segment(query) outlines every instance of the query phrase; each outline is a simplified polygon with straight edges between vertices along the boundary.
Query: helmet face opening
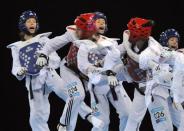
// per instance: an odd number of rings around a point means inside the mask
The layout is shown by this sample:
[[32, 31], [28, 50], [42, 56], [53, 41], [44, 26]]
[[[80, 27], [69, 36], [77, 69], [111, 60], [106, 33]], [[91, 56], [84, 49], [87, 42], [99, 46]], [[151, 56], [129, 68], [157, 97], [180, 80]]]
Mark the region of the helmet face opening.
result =
[[27, 29], [28, 32], [32, 34], [35, 34], [37, 30], [36, 31], [37, 23], [35, 18], [30, 18], [26, 20], [25, 25]]
[[143, 40], [147, 40], [151, 34], [152, 28], [154, 24], [154, 21], [146, 19], [140, 18], [135, 17], [137, 18], [132, 18], [127, 25], [128, 29], [130, 32], [130, 41], [137, 42], [135, 41]]
[[160, 34], [160, 38], [159, 41], [162, 46], [169, 46], [169, 42], [168, 44], [170, 38], [172, 38], [173, 36], [173, 38], [172, 42], [170, 39], [171, 43], [171, 45], [176, 45], [173, 43], [178, 43], [179, 44], [180, 39], [180, 35], [179, 34], [176, 30], [171, 28], [172, 29], [168, 29], [163, 32]]
[[[93, 19], [95, 20], [97, 28], [99, 34], [103, 34], [108, 31], [107, 22], [107, 18], [104, 13], [100, 12], [94, 12], [95, 15]], [[102, 22], [99, 24], [97, 23]]]
[[105, 22], [105, 20], [100, 18], [101, 19], [97, 19], [95, 22], [96, 28], [98, 33], [100, 34], [104, 34], [107, 30], [106, 31], [107, 27], [105, 26], [107, 26]]
[[[28, 34], [32, 34], [32, 32], [30, 32], [26, 25], [26, 21], [30, 19], [30, 18], [34, 18], [36, 22], [36, 26], [34, 34], [35, 33], [38, 31], [39, 27], [38, 19], [36, 13], [30, 10], [27, 11], [24, 11], [21, 15], [19, 19], [19, 22], [18, 26], [20, 31], [25, 33]], [[31, 28], [33, 28], [32, 26]]]
[[168, 39], [168, 43], [167, 43], [169, 48], [172, 49], [176, 50], [180, 47], [177, 46], [179, 46], [179, 42], [177, 37], [171, 37]]

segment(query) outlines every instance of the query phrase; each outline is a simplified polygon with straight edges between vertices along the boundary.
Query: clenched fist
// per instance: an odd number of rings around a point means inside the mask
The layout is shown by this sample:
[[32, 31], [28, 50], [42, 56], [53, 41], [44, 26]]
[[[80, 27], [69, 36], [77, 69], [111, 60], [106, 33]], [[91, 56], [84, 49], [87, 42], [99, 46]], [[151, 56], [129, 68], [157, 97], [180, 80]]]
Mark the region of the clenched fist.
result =
[[18, 70], [17, 74], [18, 76], [22, 76], [26, 74], [27, 70], [27, 68], [26, 67], [22, 67]]
[[48, 64], [48, 57], [46, 55], [42, 54], [41, 53], [38, 57], [37, 62], [36, 60], [36, 65], [40, 66], [38, 67], [43, 67]]

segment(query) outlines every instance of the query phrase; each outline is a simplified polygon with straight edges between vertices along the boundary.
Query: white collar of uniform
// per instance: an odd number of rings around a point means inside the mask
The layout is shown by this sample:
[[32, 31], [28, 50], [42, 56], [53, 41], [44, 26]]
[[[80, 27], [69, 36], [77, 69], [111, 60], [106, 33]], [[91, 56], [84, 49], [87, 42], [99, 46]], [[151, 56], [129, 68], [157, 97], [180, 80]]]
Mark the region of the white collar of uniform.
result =
[[12, 47], [20, 45], [22, 42], [23, 41], [18, 41], [13, 43], [12, 43], [6, 46], [8, 48], [12, 48]]
[[74, 46], [81, 47], [79, 46], [83, 45], [89, 48], [96, 48], [98, 45], [94, 42], [91, 40], [86, 39], [84, 40], [76, 40], [72, 43], [76, 45]]
[[27, 45], [29, 45], [29, 44], [34, 42], [35, 40], [35, 42], [38, 41], [39, 38], [45, 37], [49, 37], [52, 33], [53, 32], [45, 32], [47, 33], [43, 33], [39, 34], [32, 38], [28, 40], [24, 41], [18, 41], [8, 45], [7, 48], [10, 48], [14, 46], [21, 48]]
[[105, 36], [101, 35], [100, 34], [100, 38], [98, 42], [97, 41], [98, 45], [100, 45], [102, 47], [109, 47], [113, 45], [116, 41], [116, 39], [114, 38], [109, 38]]
[[42, 33], [35, 36], [36, 37], [40, 38], [43, 37], [48, 37], [53, 33], [51, 32], [44, 32], [46, 33]]
[[22, 44], [22, 47], [26, 46], [35, 42], [38, 42], [40, 38], [47, 37], [48, 37], [53, 33], [51, 32], [45, 32], [47, 33], [43, 33], [39, 34], [32, 38], [28, 40], [22, 42], [25, 44]]

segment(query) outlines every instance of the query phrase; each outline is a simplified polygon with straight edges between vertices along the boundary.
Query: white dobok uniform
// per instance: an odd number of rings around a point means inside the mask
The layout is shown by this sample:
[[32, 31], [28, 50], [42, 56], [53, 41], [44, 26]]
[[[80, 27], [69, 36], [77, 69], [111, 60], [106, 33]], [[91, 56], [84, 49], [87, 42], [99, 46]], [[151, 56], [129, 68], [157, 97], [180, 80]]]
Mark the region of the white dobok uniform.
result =
[[[120, 57], [120, 53], [117, 48], [117, 42], [109, 38], [100, 35], [100, 39], [95, 43], [89, 40], [83, 40], [74, 42], [80, 45], [78, 52], [77, 59], [77, 64], [80, 71], [84, 74], [89, 77], [89, 80], [88, 87], [90, 91], [91, 97], [91, 106], [93, 110], [93, 114], [99, 118], [104, 121], [105, 125], [103, 129], [101, 129], [93, 128], [92, 131], [108, 131], [109, 129], [109, 122], [110, 124], [109, 116], [110, 112], [109, 105], [109, 100], [114, 107], [119, 115], [120, 123], [119, 130], [122, 131], [124, 130], [127, 120], [128, 116], [131, 106], [131, 101], [129, 97], [123, 87], [121, 81], [118, 86], [114, 87], [114, 92], [111, 89], [108, 84], [107, 79], [108, 75], [103, 75], [103, 72], [113, 69], [113, 66], [121, 62]], [[114, 93], [115, 95], [116, 93], [117, 99], [117, 100], [113, 98]]]

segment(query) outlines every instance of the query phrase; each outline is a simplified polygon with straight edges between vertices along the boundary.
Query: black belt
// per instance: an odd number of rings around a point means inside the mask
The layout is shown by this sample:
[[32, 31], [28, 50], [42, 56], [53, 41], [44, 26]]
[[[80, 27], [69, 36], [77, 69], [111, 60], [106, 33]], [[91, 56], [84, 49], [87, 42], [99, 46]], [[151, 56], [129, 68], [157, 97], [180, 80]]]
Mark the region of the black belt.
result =
[[115, 91], [115, 87], [114, 86], [110, 86], [110, 91], [111, 89], [112, 96], [115, 102], [116, 100], [117, 102], [118, 98], [117, 95]]
[[[79, 77], [79, 78], [81, 81], [83, 85], [84, 88], [84, 86], [83, 80], [89, 81], [89, 78], [85, 75], [78, 69], [74, 66], [68, 66], [66, 62], [64, 65], [71, 70], [76, 73]], [[110, 89], [112, 93], [112, 95], [114, 100], [118, 100], [118, 98], [116, 93], [114, 87], [111, 86]], [[92, 89], [95, 99], [96, 103], [98, 103], [98, 100], [95, 94], [94, 89], [95, 87], [93, 83], [92, 85]]]
[[63, 64], [66, 65], [64, 66], [68, 68], [77, 74], [77, 76], [78, 74], [80, 78], [85, 80], [88, 81], [89, 81], [89, 78], [85, 75], [78, 69], [74, 66], [70, 65], [72, 66], [67, 65], [67, 63]]
[[140, 94], [145, 96], [145, 95], [144, 91], [140, 89], [138, 83], [134, 82], [133, 83], [134, 86]]
[[32, 76], [30, 74], [30, 83], [29, 87], [30, 97], [32, 100], [34, 97], [32, 87]]
[[78, 75], [81, 82], [83, 86], [84, 87], [85, 87], [84, 80], [89, 81], [89, 78], [86, 76], [76, 68], [72, 66], [68, 66], [66, 62], [64, 65], [66, 67]]
[[97, 105], [99, 103], [98, 99], [94, 91], [95, 86], [96, 85], [92, 84], [92, 91], [94, 96], [95, 102]]

